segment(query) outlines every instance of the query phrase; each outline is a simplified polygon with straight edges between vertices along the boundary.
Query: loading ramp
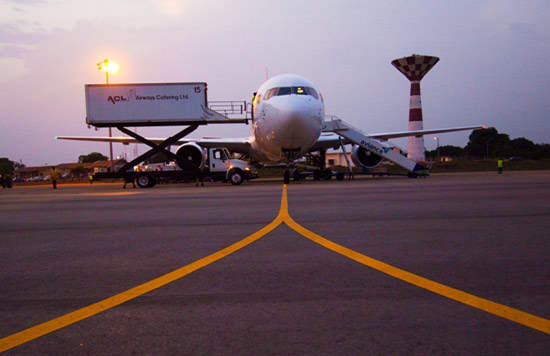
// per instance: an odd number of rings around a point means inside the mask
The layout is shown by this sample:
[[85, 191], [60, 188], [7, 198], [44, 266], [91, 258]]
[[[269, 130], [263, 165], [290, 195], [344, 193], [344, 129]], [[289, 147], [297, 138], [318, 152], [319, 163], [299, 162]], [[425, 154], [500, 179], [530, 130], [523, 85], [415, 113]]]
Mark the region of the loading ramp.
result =
[[421, 165], [416, 162], [409, 159], [391, 148], [384, 145], [378, 140], [365, 135], [358, 129], [341, 119], [333, 117], [329, 120], [325, 120], [323, 123], [323, 132], [332, 132], [346, 139], [353, 144], [358, 145], [371, 152], [380, 156], [389, 161], [402, 167], [408, 171], [410, 177], [423, 176], [427, 175], [427, 170], [425, 166]]

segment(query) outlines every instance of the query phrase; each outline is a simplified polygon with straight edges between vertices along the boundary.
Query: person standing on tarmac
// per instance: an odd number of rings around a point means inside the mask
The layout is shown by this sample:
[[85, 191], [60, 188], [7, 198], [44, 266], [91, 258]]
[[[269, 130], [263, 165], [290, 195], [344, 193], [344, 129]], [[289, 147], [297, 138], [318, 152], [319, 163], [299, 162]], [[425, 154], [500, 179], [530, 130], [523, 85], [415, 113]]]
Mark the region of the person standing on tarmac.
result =
[[502, 174], [503, 168], [503, 160], [501, 159], [500, 158], [497, 162], [497, 164], [498, 174]]
[[127, 189], [126, 188], [127, 183], [132, 183], [134, 189], [135, 188], [136, 188], [134, 177], [130, 175], [124, 175], [124, 182], [123, 189]]
[[199, 168], [196, 173], [195, 180], [195, 186], [199, 187], [199, 182], [201, 186], [204, 186], [204, 172], [203, 168]]
[[93, 176], [90, 172], [88, 176], [89, 180], [89, 183], [92, 184], [93, 182]]
[[55, 167], [56, 166], [53, 166], [50, 171], [50, 177], [52, 184], [53, 189], [57, 189], [57, 185], [58, 173]]

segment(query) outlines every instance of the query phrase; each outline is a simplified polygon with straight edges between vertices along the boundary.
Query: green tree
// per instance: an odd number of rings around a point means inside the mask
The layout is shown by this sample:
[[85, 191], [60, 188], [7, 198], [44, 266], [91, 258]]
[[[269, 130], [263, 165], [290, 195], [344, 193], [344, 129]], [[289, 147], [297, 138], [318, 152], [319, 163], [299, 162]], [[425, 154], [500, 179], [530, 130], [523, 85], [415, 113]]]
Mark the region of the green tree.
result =
[[513, 155], [513, 151], [510, 145], [510, 140], [508, 134], [499, 134], [496, 128], [492, 127], [491, 128], [474, 130], [469, 137], [469, 141], [465, 148], [465, 151], [468, 156], [478, 158], [487, 158], [504, 157]]
[[16, 166], [16, 162], [14, 162], [5, 157], [1, 157], [3, 158], [0, 158], [0, 174], [13, 175], [14, 170]]
[[87, 169], [83, 166], [79, 165], [70, 169], [70, 173], [71, 173], [73, 177], [79, 177], [83, 175], [88, 173], [88, 169]]
[[105, 156], [98, 152], [93, 152], [87, 155], [80, 155], [78, 158], [78, 162], [81, 163], [92, 163], [98, 161], [107, 161], [108, 157]]
[[550, 159], [550, 144], [536, 144], [536, 146], [534, 156], [535, 159]]

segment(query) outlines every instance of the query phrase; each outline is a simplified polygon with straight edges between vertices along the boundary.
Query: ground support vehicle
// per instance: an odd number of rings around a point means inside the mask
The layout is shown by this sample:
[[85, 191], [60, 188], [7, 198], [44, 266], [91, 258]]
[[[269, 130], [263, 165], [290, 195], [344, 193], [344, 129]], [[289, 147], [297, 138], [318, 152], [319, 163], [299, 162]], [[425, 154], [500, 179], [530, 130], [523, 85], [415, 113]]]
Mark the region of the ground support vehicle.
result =
[[122, 178], [129, 181], [134, 180], [139, 187], [144, 188], [152, 187], [161, 181], [174, 181], [178, 182], [187, 181], [216, 181], [229, 182], [233, 185], [239, 185], [246, 180], [254, 179], [258, 177], [257, 171], [245, 161], [237, 159], [230, 158], [228, 149], [220, 147], [218, 148], [205, 148], [204, 153], [205, 157], [200, 168], [180, 169], [175, 163], [162, 166], [155, 165], [147, 166], [141, 166], [141, 170], [128, 169], [127, 164], [117, 172], [102, 172], [96, 173], [93, 177], [94, 180], [99, 180], [107, 178]]

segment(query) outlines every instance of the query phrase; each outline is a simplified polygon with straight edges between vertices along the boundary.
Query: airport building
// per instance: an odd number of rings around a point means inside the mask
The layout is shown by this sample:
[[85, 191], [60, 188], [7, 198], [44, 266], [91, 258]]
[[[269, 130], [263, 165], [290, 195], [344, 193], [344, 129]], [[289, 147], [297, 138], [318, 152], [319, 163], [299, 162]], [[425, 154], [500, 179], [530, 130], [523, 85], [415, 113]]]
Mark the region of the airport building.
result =
[[[98, 161], [91, 163], [64, 163], [53, 165], [36, 166], [19, 168], [14, 173], [15, 177], [24, 179], [25, 180], [33, 181], [48, 180], [49, 178], [51, 168], [55, 167], [58, 173], [61, 178], [68, 178], [72, 177], [71, 170], [77, 167], [83, 167], [86, 172], [94, 173], [101, 172], [108, 172], [111, 166], [111, 161]], [[124, 161], [113, 161], [113, 164], [116, 169], [124, 164]]]

